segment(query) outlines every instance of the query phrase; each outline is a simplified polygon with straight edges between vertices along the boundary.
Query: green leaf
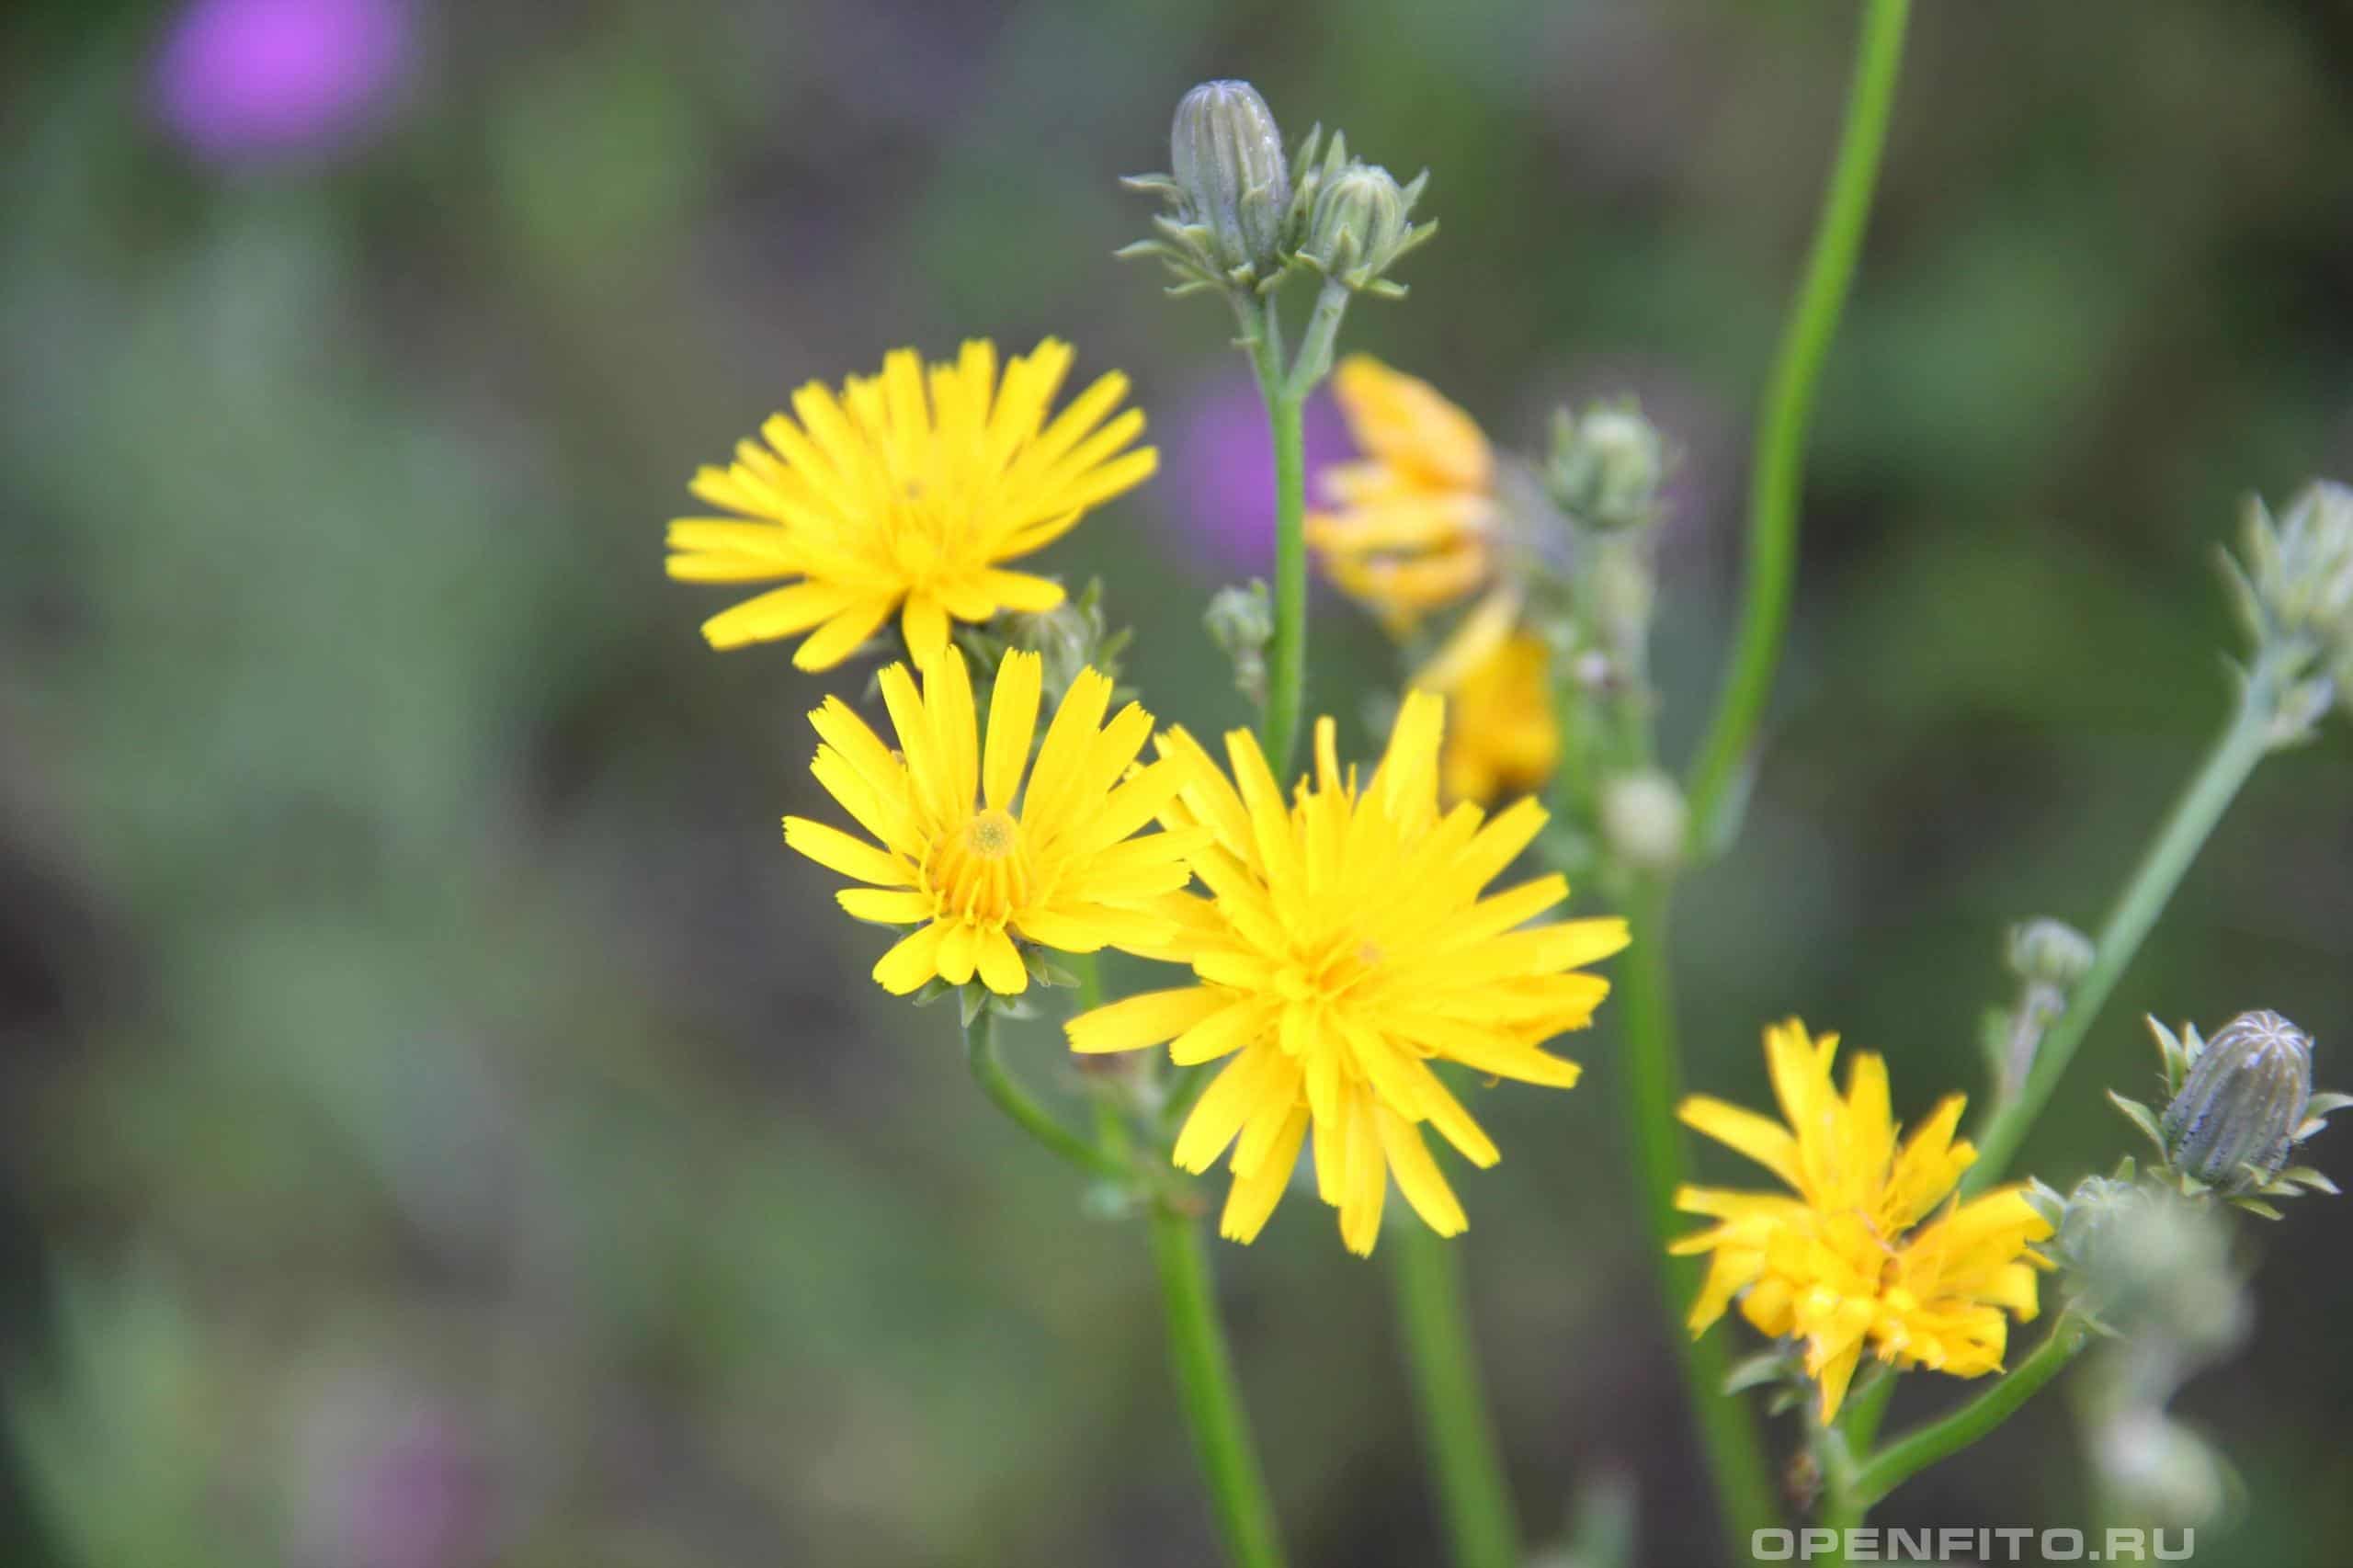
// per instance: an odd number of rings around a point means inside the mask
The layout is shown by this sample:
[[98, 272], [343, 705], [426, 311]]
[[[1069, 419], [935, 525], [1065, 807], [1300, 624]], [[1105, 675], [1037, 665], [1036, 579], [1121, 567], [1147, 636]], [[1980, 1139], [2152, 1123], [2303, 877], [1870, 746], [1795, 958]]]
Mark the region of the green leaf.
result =
[[2282, 1184], [2296, 1184], [2334, 1196], [2339, 1194], [2340, 1189], [2330, 1178], [2313, 1167], [2306, 1166], [2290, 1166], [2279, 1174], [2279, 1181]]
[[2161, 1153], [2165, 1153], [2165, 1143], [2156, 1118], [2147, 1106], [2109, 1090], [2107, 1096], [2120, 1112], [2145, 1134]]
[[1790, 1371], [1790, 1362], [1781, 1351], [1776, 1349], [1758, 1353], [1740, 1361], [1726, 1373], [1722, 1392], [1728, 1396], [1754, 1388], [1785, 1381]]

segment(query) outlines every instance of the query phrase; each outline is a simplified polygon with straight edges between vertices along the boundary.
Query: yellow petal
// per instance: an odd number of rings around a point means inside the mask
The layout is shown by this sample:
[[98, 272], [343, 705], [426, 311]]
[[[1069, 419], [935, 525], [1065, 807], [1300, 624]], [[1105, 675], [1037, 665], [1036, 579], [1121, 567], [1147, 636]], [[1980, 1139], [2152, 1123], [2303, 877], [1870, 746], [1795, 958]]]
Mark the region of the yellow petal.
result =
[[782, 820], [786, 845], [826, 868], [862, 881], [886, 887], [914, 887], [917, 880], [912, 869], [884, 851], [830, 826], [803, 818], [788, 816]]
[[895, 994], [906, 994], [918, 989], [937, 973], [937, 957], [945, 935], [945, 927], [938, 922], [925, 926], [895, 944], [874, 967], [872, 977], [888, 991]]
[[1688, 1126], [1723, 1143], [1765, 1166], [1794, 1188], [1801, 1187], [1797, 1142], [1788, 1129], [1751, 1111], [1706, 1096], [1690, 1096], [1678, 1107], [1677, 1117]]
[[1247, 1176], [1236, 1176], [1231, 1186], [1221, 1221], [1221, 1234], [1245, 1245], [1254, 1241], [1279, 1203], [1293, 1175], [1309, 1120], [1307, 1107], [1299, 1104], [1287, 1113], [1268, 1149]]
[[1070, 1020], [1064, 1028], [1072, 1051], [1097, 1054], [1131, 1050], [1165, 1043], [1227, 1007], [1229, 998], [1206, 987], [1195, 986], [1141, 994], [1092, 1010]]
[[1376, 1112], [1381, 1142], [1402, 1191], [1417, 1214], [1437, 1234], [1451, 1237], [1467, 1229], [1467, 1216], [1416, 1129], [1385, 1106]]
[[976, 967], [982, 980], [992, 992], [1006, 995], [1018, 995], [1025, 992], [1029, 983], [1028, 972], [1013, 942], [1001, 927], [987, 927], [979, 932]]
[[999, 670], [991, 699], [983, 771], [983, 790], [986, 806], [995, 810], [1008, 810], [1029, 760], [1040, 697], [1043, 661], [1039, 653], [1016, 650], [1008, 653]]

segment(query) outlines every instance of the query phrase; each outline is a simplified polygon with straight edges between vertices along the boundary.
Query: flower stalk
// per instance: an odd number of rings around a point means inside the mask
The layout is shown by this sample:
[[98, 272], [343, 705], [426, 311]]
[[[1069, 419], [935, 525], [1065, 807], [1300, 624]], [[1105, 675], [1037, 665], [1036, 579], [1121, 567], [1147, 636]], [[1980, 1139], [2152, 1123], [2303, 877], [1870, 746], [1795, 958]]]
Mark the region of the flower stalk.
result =
[[2000, 1103], [1977, 1141], [1980, 1157], [1962, 1181], [1964, 1197], [1982, 1191], [1998, 1180], [2034, 1120], [2045, 1108], [2077, 1048], [2205, 843], [2255, 768], [2279, 743], [2279, 704], [2294, 667], [2294, 650], [2276, 647], [2261, 650], [2244, 680], [2230, 721], [2139, 865], [2095, 942], [2095, 960], [2043, 1040], [2018, 1091]]
[[1282, 1568], [1284, 1558], [1276, 1515], [1242, 1401], [1231, 1354], [1216, 1312], [1208, 1258], [1198, 1219], [1165, 1201], [1154, 1203], [1148, 1223], [1168, 1332], [1171, 1369], [1227, 1555], [1233, 1568]]
[[1881, 165], [1901, 62], [1910, 0], [1867, 0], [1837, 153], [1806, 268], [1775, 359], [1756, 432], [1749, 495], [1746, 571], [1740, 619], [1729, 674], [1690, 771], [1688, 792], [1696, 844], [1719, 847], [1732, 835], [1726, 813], [1758, 727], [1779, 657], [1793, 591], [1805, 450], [1822, 369], [1852, 282]]
[[1844, 1498], [1825, 1512], [1825, 1522], [1839, 1525], [1833, 1514], [1851, 1511], [1852, 1522], [1859, 1523], [1867, 1510], [1923, 1470], [1981, 1440], [2006, 1420], [2076, 1358], [2090, 1341], [2093, 1330], [2078, 1316], [2064, 1313], [2033, 1351], [1977, 1399], [1945, 1416], [1896, 1438], [1857, 1465]]
[[1047, 1150], [1088, 1175], [1105, 1180], [1126, 1182], [1133, 1176], [1127, 1161], [1068, 1129], [1010, 1075], [998, 1052], [996, 1035], [997, 1013], [985, 1006], [965, 1026], [968, 1067], [976, 1085], [1001, 1111]]
[[1278, 777], [1286, 776], [1295, 751], [1304, 699], [1307, 642], [1307, 556], [1302, 406], [1324, 372], [1309, 373], [1312, 354], [1320, 353], [1324, 369], [1328, 369], [1332, 342], [1349, 295], [1344, 286], [1325, 283], [1296, 360], [1287, 363], [1276, 300], [1238, 290], [1232, 297], [1240, 328], [1240, 342], [1250, 357], [1268, 420], [1273, 448], [1277, 529], [1273, 634], [1267, 652], [1266, 699], [1260, 724], [1260, 744]]
[[1392, 1276], [1401, 1335], [1425, 1437], [1432, 1460], [1442, 1514], [1456, 1568], [1516, 1568], [1521, 1560], [1518, 1527], [1469, 1329], [1460, 1265], [1448, 1242], [1419, 1225], [1396, 1226], [1391, 1237]]
[[1668, 965], [1669, 882], [1662, 876], [1641, 878], [1626, 907], [1632, 938], [1624, 966], [1620, 1003], [1627, 1044], [1624, 1075], [1629, 1121], [1633, 1125], [1643, 1213], [1657, 1265], [1661, 1300], [1733, 1560], [1740, 1560], [1755, 1531], [1773, 1528], [1780, 1517], [1760, 1435], [1748, 1406], [1722, 1391], [1730, 1369], [1720, 1336], [1694, 1337], [1683, 1326], [1683, 1306], [1698, 1290], [1698, 1268], [1667, 1252], [1677, 1225], [1674, 1199], [1687, 1171], [1676, 1107], [1683, 1096]]

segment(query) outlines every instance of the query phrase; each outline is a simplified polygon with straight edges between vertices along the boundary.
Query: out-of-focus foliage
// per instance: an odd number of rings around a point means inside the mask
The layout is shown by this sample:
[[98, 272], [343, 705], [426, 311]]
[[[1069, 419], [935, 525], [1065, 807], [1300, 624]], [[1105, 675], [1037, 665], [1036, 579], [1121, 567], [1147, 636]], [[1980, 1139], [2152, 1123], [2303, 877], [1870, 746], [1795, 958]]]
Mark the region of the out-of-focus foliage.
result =
[[[1676, 442], [1658, 671], [1671, 739], [1694, 729], [1728, 618], [1745, 426], [1824, 169], [1848, 48], [1848, 7], [1779, 4], [1192, 6], [656, 4], [325, 6], [393, 19], [397, 49], [256, 107], [188, 96], [171, 8], [47, 0], [0, 25], [0, 878], [14, 1496], [27, 1506], [9, 1561], [167, 1565], [1198, 1563], [1210, 1540], [1163, 1379], [1143, 1249], [972, 1095], [946, 1014], [892, 1006], [864, 978], [879, 948], [775, 840], [780, 813], [817, 809], [801, 714], [824, 691], [776, 647], [716, 657], [693, 631], [715, 599], [661, 579], [660, 536], [688, 475], [809, 379], [836, 380], [894, 344], [1072, 337], [1081, 370], [1130, 369], [1165, 470], [1045, 557], [1139, 628], [1126, 677], [1198, 733], [1244, 717], [1200, 615], [1212, 588], [1265, 567], [1251, 390], [1219, 312], [1108, 258], [1146, 219], [1114, 176], [1161, 161], [1169, 105], [1200, 77], [1247, 74], [1294, 136], [1319, 118], [1390, 167], [1433, 170], [1409, 301], [1355, 312], [1348, 342], [1436, 381], [1500, 438], [1536, 449], [1552, 404], [1631, 391]], [[1796, 637], [1742, 847], [1690, 890], [1678, 959], [1696, 1081], [1757, 1100], [1756, 1024], [1799, 1009], [1888, 1054], [1918, 1094], [1979, 1084], [1972, 1019], [2003, 993], [2002, 931], [2029, 912], [2090, 926], [2222, 710], [2229, 616], [2210, 568], [2242, 494], [2353, 470], [2353, 24], [2333, 5], [2065, 6], [1994, 0], [1921, 14], [1879, 211], [1819, 420]], [[1521, 1500], [1550, 1530], [1583, 1476], [1632, 1476], [1645, 1562], [1695, 1562], [1710, 1537], [1678, 1477], [1693, 1462], [1630, 1210], [1607, 1011], [1577, 1093], [1496, 1101], [1503, 1146], [1464, 1242]], [[2273, 1006], [2312, 1030], [2323, 1079], [2353, 1035], [2353, 752], [2342, 728], [2259, 777], [2123, 987], [2024, 1162], [2063, 1187], [2123, 1146], [2100, 1087], [2148, 1092], [2140, 1012], [2211, 1020]], [[1254, 1406], [1302, 1563], [1427, 1562], [1432, 1540], [1379, 1284], [1307, 1207], [1221, 1259]], [[2267, 1234], [2249, 1348], [2179, 1401], [2243, 1471], [2252, 1504], [2231, 1560], [2320, 1566], [2353, 1528], [2340, 1426], [2353, 1380], [2332, 1324], [2353, 1271], [2322, 1201]], [[2093, 1523], [2057, 1401], [1894, 1500], [1886, 1523]], [[1390, 669], [1376, 632], [1325, 601], [1311, 696], [1352, 728]], [[1014, 1046], [1045, 1081], [1064, 1070], [1042, 1030]]]

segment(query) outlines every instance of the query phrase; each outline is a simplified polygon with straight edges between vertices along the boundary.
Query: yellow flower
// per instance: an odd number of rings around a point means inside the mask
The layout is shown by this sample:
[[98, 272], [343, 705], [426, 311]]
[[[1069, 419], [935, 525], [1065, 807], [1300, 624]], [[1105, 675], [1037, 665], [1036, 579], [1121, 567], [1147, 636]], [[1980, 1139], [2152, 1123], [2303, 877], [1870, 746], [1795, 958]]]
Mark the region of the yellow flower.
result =
[[1051, 338], [1006, 366], [1000, 384], [994, 344], [968, 340], [955, 363], [925, 366], [912, 348], [891, 352], [879, 377], [850, 377], [839, 397], [815, 381], [793, 393], [794, 419], [776, 414], [724, 470], [705, 466], [689, 485], [696, 496], [742, 516], [680, 518], [668, 525], [668, 575], [695, 582], [790, 581], [710, 618], [702, 631], [718, 649], [810, 633], [793, 655], [799, 667], [818, 671], [841, 663], [898, 610], [907, 648], [917, 667], [927, 667], [948, 642], [951, 620], [983, 621], [999, 610], [1050, 610], [1065, 597], [1058, 582], [1001, 567], [1039, 549], [1071, 528], [1088, 508], [1129, 490], [1155, 472], [1154, 449], [1127, 449], [1145, 423], [1136, 409], [1108, 418], [1129, 387], [1123, 374], [1105, 374], [1049, 424], [1046, 413], [1072, 362], [1069, 345]]
[[1493, 536], [1496, 520], [1495, 460], [1486, 438], [1470, 416], [1423, 381], [1397, 372], [1368, 356], [1352, 355], [1342, 362], [1333, 377], [1335, 392], [1362, 460], [1324, 468], [1319, 479], [1332, 509], [1310, 513], [1304, 527], [1328, 574], [1347, 592], [1376, 611], [1394, 631], [1408, 631], [1425, 612], [1452, 604], [1487, 585], [1494, 569]]
[[1446, 687], [1452, 703], [1441, 760], [1440, 784], [1445, 798], [1489, 803], [1504, 795], [1538, 791], [1551, 777], [1559, 757], [1560, 737], [1550, 678], [1551, 653], [1541, 639], [1521, 632], [1509, 637]]
[[1093, 952], [1109, 944], [1157, 954], [1175, 929], [1159, 907], [1189, 880], [1183, 854], [1205, 835], [1157, 832], [1138, 836], [1186, 782], [1183, 770], [1164, 761], [1136, 769], [1135, 757], [1153, 729], [1151, 716], [1132, 702], [1104, 724], [1113, 682], [1092, 669], [1083, 670], [1051, 720], [1033, 769], [1028, 764], [1040, 706], [1042, 661], [1034, 652], [1007, 654], [993, 691], [983, 751], [963, 654], [951, 645], [926, 672], [921, 698], [905, 665], [886, 667], [879, 683], [900, 744], [895, 754], [837, 697], [810, 715], [823, 741], [811, 769], [820, 783], [882, 846], [801, 817], [784, 818], [786, 843], [823, 865], [870, 886], [839, 892], [840, 905], [858, 919], [915, 927], [875, 965], [873, 978], [894, 994], [914, 992], [935, 975], [954, 985], [979, 976], [992, 992], [1017, 995], [1029, 983], [1015, 937], [1071, 953]]
[[1210, 836], [1188, 857], [1210, 897], [1180, 895], [1169, 903], [1184, 927], [1172, 948], [1188, 959], [1198, 984], [1137, 995], [1082, 1016], [1067, 1025], [1073, 1049], [1094, 1053], [1169, 1043], [1179, 1066], [1233, 1057], [1203, 1092], [1177, 1139], [1175, 1163], [1198, 1174], [1233, 1146], [1222, 1234], [1246, 1244], [1259, 1233], [1278, 1203], [1311, 1124], [1318, 1194], [1337, 1210], [1344, 1243], [1359, 1255], [1373, 1248], [1392, 1173], [1416, 1213], [1441, 1235], [1462, 1232], [1466, 1216], [1421, 1136], [1427, 1121], [1477, 1166], [1493, 1165], [1498, 1152], [1429, 1064], [1447, 1060], [1480, 1074], [1570, 1087], [1580, 1068], [1539, 1048], [1558, 1033], [1587, 1025], [1608, 983], [1574, 969], [1620, 949], [1628, 939], [1622, 920], [1589, 919], [1527, 927], [1526, 923], [1565, 898], [1565, 881], [1553, 874], [1481, 896], [1540, 831], [1546, 813], [1528, 799], [1492, 818], [1467, 802], [1440, 814], [1437, 789], [1443, 699], [1422, 692], [1409, 695], [1381, 764], [1362, 790], [1338, 768], [1330, 719], [1315, 726], [1316, 775], [1289, 807], [1256, 742], [1243, 731], [1226, 736], [1233, 782], [1183, 730], [1162, 735], [1161, 753], [1186, 770], [1182, 793], [1163, 817], [1172, 827], [1201, 825]]
[[1962, 1203], [1947, 1200], [1977, 1152], [1954, 1137], [1965, 1100], [1949, 1096], [1899, 1148], [1883, 1060], [1868, 1052], [1855, 1057], [1843, 1100], [1831, 1083], [1836, 1036], [1813, 1040], [1795, 1019], [1765, 1031], [1773, 1087], [1789, 1126], [1703, 1095], [1688, 1097], [1679, 1112], [1685, 1123], [1756, 1161], [1794, 1190], [1796, 1197], [1686, 1187], [1676, 1197], [1679, 1210], [1716, 1220], [1716, 1226], [1673, 1244], [1677, 1255], [1713, 1254], [1710, 1272], [1689, 1317], [1694, 1335], [1706, 1331], [1738, 1294], [1744, 1316], [1765, 1334], [1804, 1338], [1808, 1371], [1819, 1383], [1823, 1420], [1834, 1418], [1864, 1350], [1887, 1362], [1970, 1378], [1999, 1369], [2006, 1351], [2007, 1312], [2027, 1322], [2038, 1313], [2037, 1268], [2050, 1266], [2029, 1246], [2052, 1233], [2014, 1185]]

